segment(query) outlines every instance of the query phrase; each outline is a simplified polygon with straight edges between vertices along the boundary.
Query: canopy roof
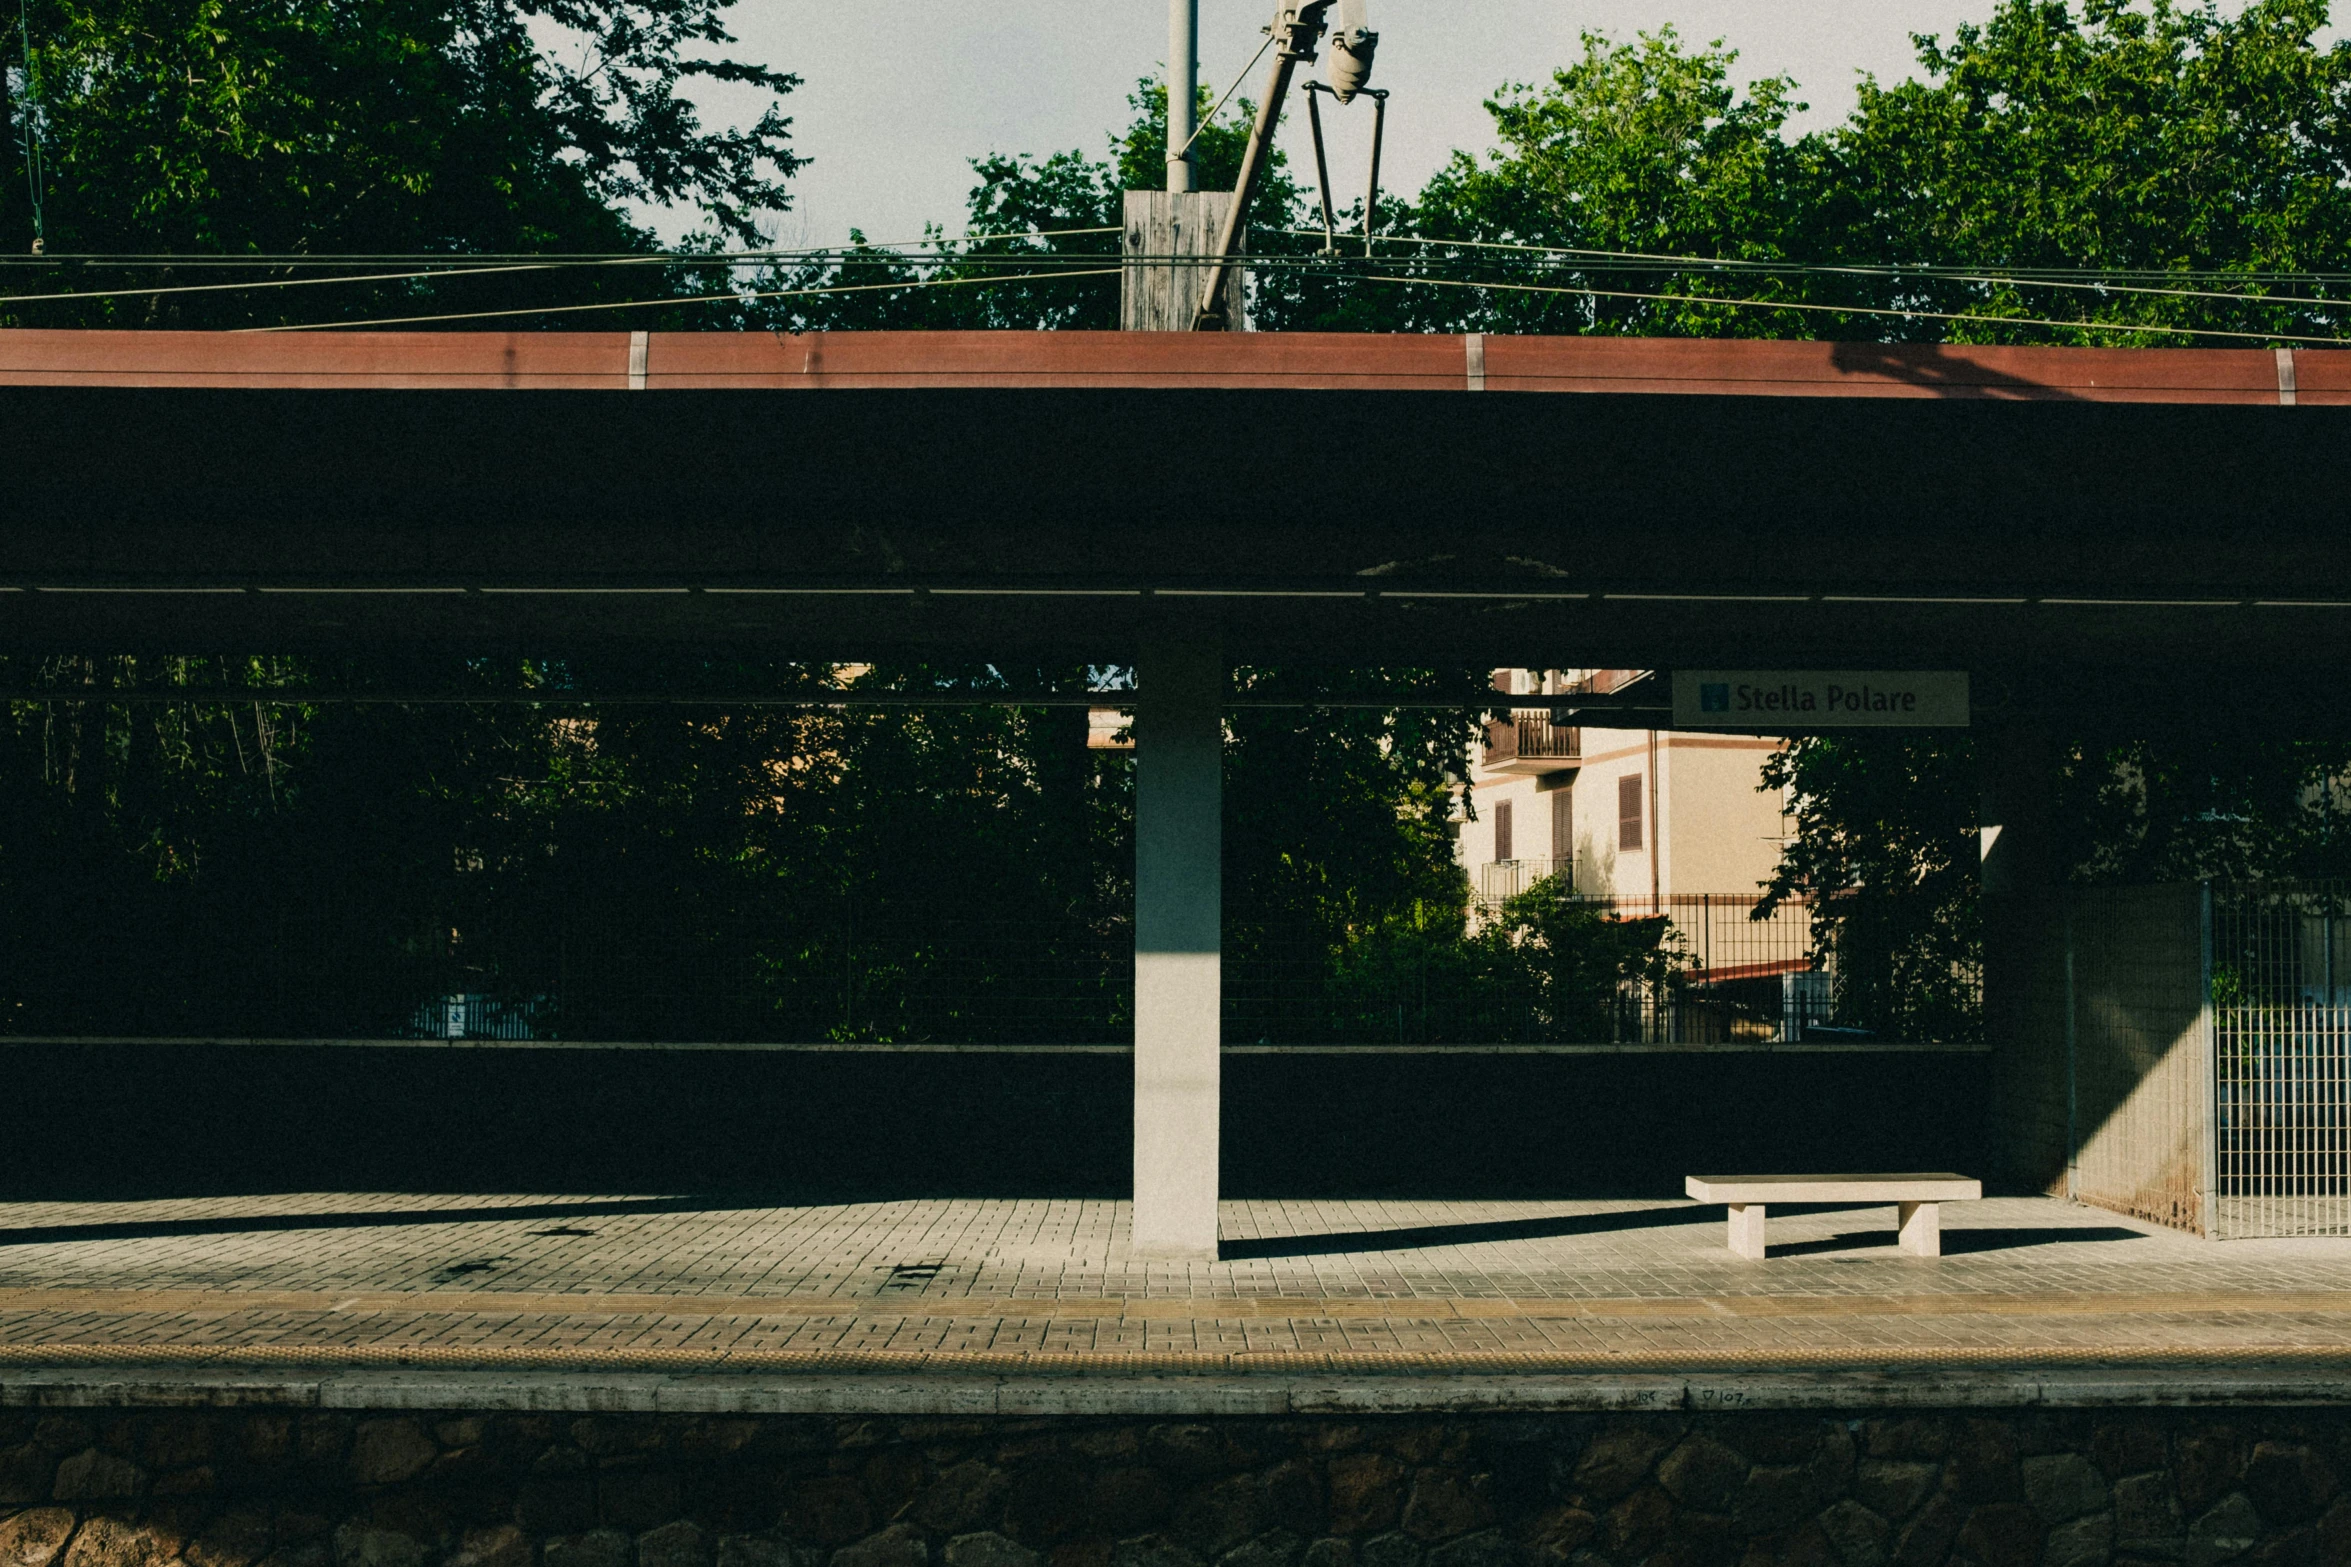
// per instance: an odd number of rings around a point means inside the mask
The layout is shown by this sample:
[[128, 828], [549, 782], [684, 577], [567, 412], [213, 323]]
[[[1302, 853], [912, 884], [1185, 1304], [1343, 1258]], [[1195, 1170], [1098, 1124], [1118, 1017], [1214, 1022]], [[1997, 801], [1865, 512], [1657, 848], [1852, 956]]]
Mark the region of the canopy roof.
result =
[[1962, 667], [2042, 683], [2158, 669], [2285, 678], [2351, 651], [2351, 352], [2041, 349], [1788, 342], [1281, 334], [959, 333], [810, 334], [13, 332], [0, 344], [0, 646], [284, 649], [410, 642], [547, 649], [628, 639], [847, 659], [926, 649], [1121, 660], [1153, 617], [1213, 621], [1233, 656], [1565, 666]]

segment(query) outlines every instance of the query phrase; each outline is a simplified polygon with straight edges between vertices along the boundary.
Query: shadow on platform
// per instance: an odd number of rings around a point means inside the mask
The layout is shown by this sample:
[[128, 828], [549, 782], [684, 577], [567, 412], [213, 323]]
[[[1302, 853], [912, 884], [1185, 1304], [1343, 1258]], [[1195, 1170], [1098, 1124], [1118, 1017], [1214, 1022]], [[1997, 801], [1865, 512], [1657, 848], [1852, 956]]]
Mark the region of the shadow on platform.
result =
[[[293, 1231], [349, 1230], [488, 1221], [589, 1218], [772, 1209], [782, 1198], [763, 1194], [731, 1200], [724, 1195], [524, 1204], [460, 1205], [383, 1210], [249, 1214], [0, 1228], [0, 1246], [29, 1245]], [[589, 1236], [594, 1231], [568, 1228], [532, 1233]]]
[[1222, 1261], [1348, 1254], [1563, 1237], [1720, 1220], [1720, 1211], [1714, 1208], [1675, 1206], [1532, 1219], [1405, 1227], [1375, 1230], [1223, 1240], [1218, 1247]]
[[[2114, 1226], [2054, 1226], [2026, 1228], [1943, 1229], [1940, 1248], [1945, 1256], [2003, 1251], [2043, 1245], [2148, 1240], [2145, 1233]], [[1806, 1256], [1895, 1246], [1895, 1232], [1889, 1228], [1849, 1232], [1818, 1240], [1769, 1245], [1768, 1254], [1771, 1258]]]

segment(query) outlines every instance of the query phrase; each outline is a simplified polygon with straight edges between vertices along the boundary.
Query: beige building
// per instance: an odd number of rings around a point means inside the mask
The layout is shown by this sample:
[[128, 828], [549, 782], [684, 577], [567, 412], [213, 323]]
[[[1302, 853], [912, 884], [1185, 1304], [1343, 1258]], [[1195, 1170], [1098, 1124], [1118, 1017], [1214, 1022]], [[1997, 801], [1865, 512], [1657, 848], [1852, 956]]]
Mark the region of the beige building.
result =
[[1666, 995], [1643, 998], [1638, 1009], [1638, 1037], [1649, 1043], [1789, 1042], [1809, 1037], [1829, 1018], [1830, 978], [1812, 947], [1809, 907], [1793, 898], [1762, 920], [1752, 917], [1763, 886], [1778, 865], [1789, 830], [1783, 790], [1762, 788], [1762, 766], [1785, 742], [1778, 738], [1552, 723], [1553, 699], [1600, 698], [1658, 711], [1641, 700], [1651, 676], [1635, 670], [1496, 670], [1495, 687], [1515, 697], [1509, 718], [1491, 722], [1467, 787], [1457, 853], [1485, 909], [1554, 876], [1583, 897], [1612, 900], [1617, 917], [1667, 916], [1681, 979]]
[[1555, 726], [1546, 697], [1631, 695], [1646, 685], [1645, 672], [1620, 670], [1496, 671], [1495, 688], [1526, 700], [1507, 721], [1493, 721], [1473, 770], [1457, 852], [1481, 899], [1491, 902], [1513, 895], [1545, 876], [1562, 876], [1580, 894], [1665, 903], [1693, 895], [1754, 897], [1777, 865], [1787, 832], [1782, 791], [1761, 789], [1761, 768], [1783, 742], [1772, 738], [1641, 729]]

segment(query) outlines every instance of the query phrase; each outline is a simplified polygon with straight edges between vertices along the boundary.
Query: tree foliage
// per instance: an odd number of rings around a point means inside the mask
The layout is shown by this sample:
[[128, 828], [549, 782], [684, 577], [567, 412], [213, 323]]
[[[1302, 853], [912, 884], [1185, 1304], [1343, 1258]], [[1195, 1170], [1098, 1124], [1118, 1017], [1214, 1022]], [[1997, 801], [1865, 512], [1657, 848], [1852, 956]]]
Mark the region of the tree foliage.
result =
[[[1498, 147], [1484, 158], [1458, 152], [1394, 226], [1401, 237], [1609, 253], [1619, 261], [1682, 256], [1781, 261], [1804, 256], [1821, 152], [1817, 138], [1789, 142], [1783, 128], [1798, 104], [1792, 81], [1775, 77], [1735, 90], [1729, 76], [1736, 56], [1718, 44], [1690, 51], [1670, 28], [1621, 44], [1587, 32], [1581, 57], [1541, 87], [1514, 85], [1489, 102]], [[1681, 335], [1783, 335], [1791, 323], [1698, 304], [1495, 288], [1430, 292], [1430, 308], [1450, 313], [1468, 329], [1521, 332], [1610, 331]], [[1527, 267], [1505, 256], [1439, 247], [1420, 252], [1427, 271], [1556, 289], [1581, 283], [1616, 292], [1716, 293], [1693, 275], [1648, 265], [1593, 268]]]
[[2004, 0], [1986, 24], [1919, 41], [1920, 76], [1888, 87], [1865, 78], [1854, 113], [1836, 127], [1790, 136], [1796, 84], [1774, 77], [1733, 89], [1734, 56], [1719, 44], [1691, 49], [1669, 30], [1624, 44], [1587, 34], [1582, 56], [1541, 87], [1511, 87], [1491, 101], [1498, 146], [1483, 158], [1458, 153], [1397, 229], [1420, 239], [1547, 247], [1546, 256], [1427, 249], [1428, 266], [1512, 286], [1470, 291], [1455, 319], [1487, 329], [2102, 344], [2194, 342], [2178, 330], [2335, 335], [2344, 315], [2277, 273], [2342, 272], [2351, 242], [2345, 111], [2351, 100], [2351, 44], [2320, 45], [2323, 0], [2257, 0], [2232, 16], [2206, 5]]
[[[711, 669], [634, 661], [351, 662], [10, 660], [10, 675], [60, 690], [60, 699], [9, 703], [0, 733], [0, 908], [10, 1031], [398, 1035], [439, 1028], [430, 1010], [448, 995], [493, 997], [503, 1021], [539, 1034], [612, 1038], [1101, 1037], [1104, 945], [1126, 926], [1131, 832], [1126, 757], [1087, 749], [1084, 708], [794, 706], [848, 687], [870, 695], [1002, 689], [999, 673], [941, 668], [854, 671], [762, 664], [720, 671], [735, 690], [766, 684], [774, 703], [734, 708], [581, 703], [563, 695], [604, 681], [711, 679]], [[371, 682], [509, 695], [497, 703], [303, 702], [325, 676], [364, 691]], [[211, 694], [228, 677], [260, 698], [229, 705]], [[1083, 670], [1025, 671], [1032, 684], [1082, 682]], [[107, 700], [130, 685], [186, 702]]]
[[[52, 267], [10, 269], [55, 291], [320, 276], [282, 263], [300, 257], [649, 253], [658, 239], [637, 213], [668, 209], [695, 215], [710, 242], [757, 243], [799, 163], [779, 101], [798, 79], [726, 56], [725, 0], [26, 0], [31, 69], [15, 60], [0, 81], [1, 119], [33, 134], [44, 169], [41, 214]], [[689, 293], [709, 280], [656, 269], [566, 269], [488, 275], [460, 282], [306, 286], [226, 294], [153, 294], [17, 309], [25, 325], [255, 325]], [[24, 139], [12, 133], [0, 148], [0, 253], [24, 258], [34, 236]], [[765, 100], [748, 125], [706, 125], [692, 95], [699, 84], [722, 84]], [[87, 256], [173, 257], [180, 266], [126, 269], [71, 260]], [[224, 258], [271, 258], [282, 265], [225, 273]]]
[[[1839, 125], [1793, 134], [1799, 86], [1784, 76], [1736, 83], [1736, 54], [1719, 42], [1693, 46], [1669, 28], [1623, 41], [1586, 33], [1578, 56], [1540, 82], [1506, 85], [1489, 102], [1495, 146], [1456, 154], [1418, 193], [1383, 196], [1376, 256], [1322, 256], [1319, 235], [1305, 235], [1313, 193], [1281, 171], [1250, 214], [1253, 313], [1267, 329], [1561, 332], [2110, 344], [2195, 343], [2193, 332], [2335, 336], [2345, 315], [2326, 279], [2283, 275], [2351, 271], [2351, 43], [2322, 44], [2324, 0], [2257, 0], [2234, 13], [2166, 0], [2003, 0], [1987, 23], [1919, 41], [1920, 76], [1891, 86], [1864, 79], [1855, 111]], [[1159, 102], [1146, 87], [1109, 158], [983, 159], [971, 203], [976, 228], [986, 212], [1110, 216], [1118, 186], [1159, 184]], [[933, 324], [995, 322], [979, 289], [923, 307]], [[1109, 322], [1109, 284], [1053, 285], [1090, 291], [1085, 324]], [[1230, 186], [1213, 147], [1204, 187]], [[1236, 156], [1242, 121], [1219, 127]]]
[[[1838, 1012], [1849, 1021], [1925, 1037], [1950, 1037], [1964, 1029], [1981, 948], [1978, 918], [1978, 778], [1971, 741], [1924, 733], [1815, 736], [1796, 741], [1767, 764], [1764, 784], [1788, 789], [1798, 827], [1768, 889], [1768, 902], [1810, 896], [1821, 941], [1839, 958]], [[2203, 878], [2238, 881], [2339, 877], [2351, 872], [2351, 839], [2343, 832], [2351, 743], [2277, 739], [2225, 727], [2205, 733], [2152, 739], [2086, 736], [2058, 742], [2051, 781], [2049, 864], [2057, 880], [2072, 885], [2151, 884]]]
[[1795, 896], [1810, 900], [1816, 948], [1836, 958], [1835, 1015], [1842, 1021], [1902, 1038], [1947, 1039], [1972, 1037], [1981, 946], [1978, 913], [1977, 779], [1972, 742], [1922, 731], [1804, 738], [1770, 757], [1762, 773], [1763, 787], [1786, 790], [1795, 826], [1758, 912], [1766, 914]]
[[2346, 783], [2351, 781], [2351, 743], [2280, 739], [2230, 727], [2197, 735], [2075, 745], [2064, 758], [2058, 788], [2057, 847], [2060, 870], [2071, 880], [2087, 884], [2157, 883], [2209, 877], [2224, 880], [2339, 877], [2351, 873], [2351, 839], [2343, 831]]
[[[2351, 44], [2319, 45], [2328, 10], [2322, 0], [2258, 0], [2229, 17], [2213, 6], [2132, 5], [2116, 0], [2009, 0], [1982, 26], [1961, 26], [1949, 44], [1921, 40], [1923, 80], [1887, 87], [1865, 81], [1853, 118], [1830, 139], [1825, 225], [1844, 256], [1965, 267], [2074, 269], [2124, 282], [2124, 275], [2241, 274], [2243, 292], [2303, 293], [2268, 283], [2266, 272], [2340, 272], [2351, 257]], [[2066, 297], [1993, 282], [1935, 290], [1943, 304], [1967, 303], [1983, 315], [2087, 316], [2148, 325], [2154, 342], [2168, 324], [2333, 333], [2341, 314], [2102, 290]], [[1970, 326], [1964, 336], [1990, 340], [2116, 342], [2114, 335]]]

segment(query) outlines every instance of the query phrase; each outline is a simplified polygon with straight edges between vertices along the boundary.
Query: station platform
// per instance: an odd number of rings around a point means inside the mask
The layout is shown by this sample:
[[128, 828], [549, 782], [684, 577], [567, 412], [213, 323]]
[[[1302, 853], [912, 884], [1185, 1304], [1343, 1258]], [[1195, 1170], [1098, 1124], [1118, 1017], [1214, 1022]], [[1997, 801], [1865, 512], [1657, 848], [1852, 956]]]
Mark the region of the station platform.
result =
[[1227, 1202], [1222, 1261], [1175, 1265], [1131, 1257], [1122, 1202], [933, 1200], [794, 1206], [691, 1195], [315, 1193], [226, 1198], [0, 1204], [0, 1401], [285, 1400], [493, 1407], [518, 1400], [653, 1408], [999, 1409], [1426, 1407], [1648, 1407], [1721, 1398], [1782, 1404], [2234, 1400], [2351, 1402], [2351, 1241], [2327, 1238], [2213, 1244], [2049, 1198], [1997, 1198], [1945, 1208], [1945, 1256], [1920, 1260], [1895, 1250], [1891, 1208], [1775, 1209], [1766, 1261], [1731, 1256], [1721, 1210], [1682, 1201]]

